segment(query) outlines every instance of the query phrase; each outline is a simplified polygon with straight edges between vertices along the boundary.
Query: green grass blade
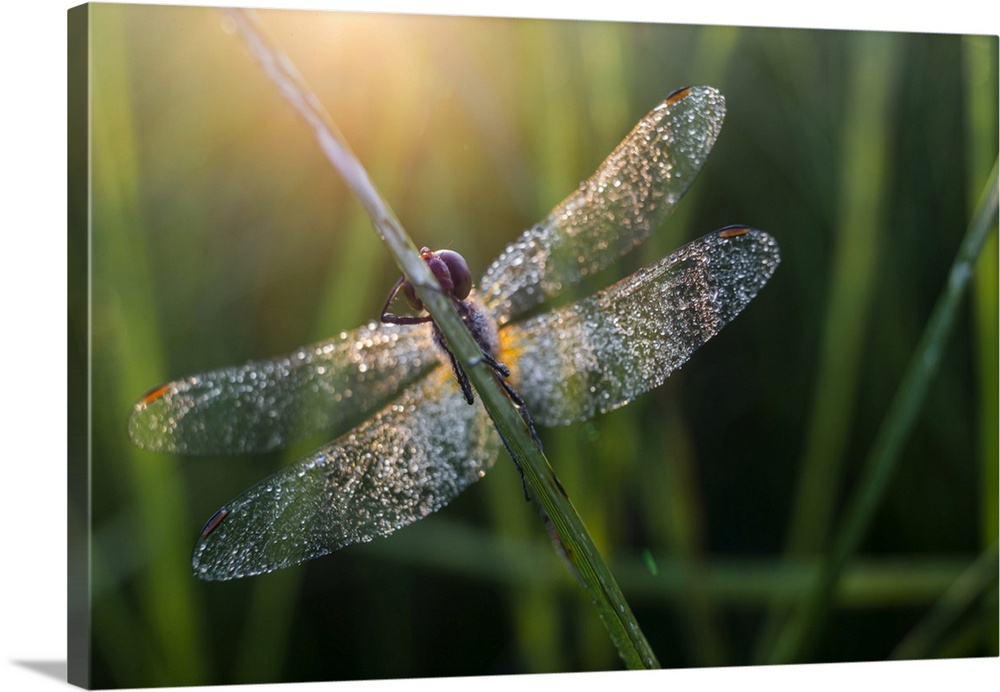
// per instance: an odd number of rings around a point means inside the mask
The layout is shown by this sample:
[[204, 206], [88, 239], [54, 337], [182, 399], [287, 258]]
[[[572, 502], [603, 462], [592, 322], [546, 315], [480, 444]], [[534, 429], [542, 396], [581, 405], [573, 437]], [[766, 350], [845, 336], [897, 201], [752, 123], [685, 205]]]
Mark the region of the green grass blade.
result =
[[[986, 547], [998, 539], [998, 487], [1000, 480], [997, 461], [998, 443], [997, 421], [1000, 417], [998, 402], [998, 350], [998, 262], [997, 237], [992, 236], [982, 254], [976, 269], [974, 288], [974, 325], [980, 388], [980, 457], [983, 471], [982, 544]], [[997, 108], [996, 37], [963, 36], [963, 66], [965, 91], [968, 95], [966, 114], [968, 133], [966, 147], [968, 181], [980, 181], [989, 169], [991, 154], [997, 150]], [[976, 189], [971, 184], [968, 205], [971, 213], [977, 204]]]
[[444, 335], [449, 347], [461, 363], [512, 455], [522, 467], [526, 484], [558, 531], [573, 566], [591, 597], [618, 651], [628, 666], [634, 668], [658, 668], [658, 663], [618, 586], [545, 458], [535, 444], [520, 414], [496, 381], [488, 365], [481, 361], [479, 348], [445, 295], [440, 290], [428, 267], [388, 206], [381, 198], [361, 164], [351, 152], [343, 137], [289, 61], [272, 46], [251, 13], [231, 10], [227, 15], [247, 42], [255, 56], [286, 98], [307, 121], [324, 153], [360, 201], [380, 235]]
[[961, 299], [973, 275], [977, 260], [987, 239], [995, 229], [998, 206], [998, 176], [996, 160], [986, 188], [954, 261], [943, 293], [937, 303], [862, 469], [861, 474], [844, 512], [844, 521], [811, 591], [803, 605], [783, 629], [771, 658], [770, 663], [784, 663], [802, 660], [817, 636], [831, 600], [831, 596], [847, 561], [857, 548], [865, 533], [899, 462], [901, 449], [912, 427], [931, 379], [937, 370], [958, 312]]
[[[997, 422], [1000, 418], [1000, 369], [997, 364], [1000, 351], [1000, 303], [997, 290], [1000, 273], [997, 235], [991, 235], [977, 265], [973, 291], [975, 362], [979, 387], [979, 419], [978, 424], [982, 495], [980, 514], [983, 546], [995, 545], [998, 539], [998, 518], [1000, 514], [1000, 469], [997, 462], [1000, 445]], [[997, 150], [997, 36], [967, 36], [962, 38], [964, 90], [968, 95], [966, 114], [968, 134], [966, 138], [967, 176], [968, 181], [980, 181], [989, 169], [991, 154]], [[994, 654], [1000, 650], [1000, 635], [993, 627], [991, 648]], [[976, 205], [975, 188], [970, 184], [968, 205], [971, 214]]]
[[840, 185], [841, 202], [834, 260], [829, 284], [831, 289], [823, 335], [822, 354], [796, 502], [791, 520], [788, 549], [793, 553], [819, 552], [825, 542], [838, 493], [844, 447], [853, 420], [862, 350], [866, 335], [877, 271], [879, 244], [887, 216], [884, 200], [888, 197], [885, 187], [890, 165], [888, 146], [892, 125], [890, 109], [899, 58], [897, 46], [883, 34], [859, 35], [853, 84], [847, 95], [848, 107], [843, 127], [843, 148]]
[[991, 588], [996, 589], [998, 566], [998, 546], [996, 542], [984, 552], [964, 571], [926, 616], [900, 643], [890, 656], [895, 659], [919, 659], [931, 657], [936, 643], [940, 641], [945, 633], [968, 608]]
[[[678, 599], [679, 621], [684, 627], [683, 639], [695, 666], [718, 666], [731, 664], [733, 657], [716, 592], [708, 580], [708, 510], [705, 505], [706, 492], [701, 483], [701, 460], [697, 455], [691, 431], [682, 411], [671, 404], [663, 419], [663, 430], [656, 443], [663, 446], [647, 452], [647, 456], [668, 462], [649, 464], [644, 471], [647, 480], [642, 484], [647, 512], [658, 514], [648, 522], [651, 531], [663, 531], [658, 537], [683, 566], [685, 597]], [[737, 27], [712, 26], [698, 28], [697, 51], [690, 70], [701, 84], [725, 84], [727, 73], [738, 51], [741, 30]], [[691, 232], [693, 215], [699, 207], [698, 198], [711, 192], [711, 187], [695, 185], [687, 192], [684, 202], [672, 213], [671, 222], [640, 249], [645, 259], [651, 262], [683, 241], [680, 233]]]
[[[422, 567], [523, 592], [541, 584], [558, 601], [578, 588], [558, 562], [546, 559], [552, 550], [545, 542], [470, 526], [441, 515], [432, 522], [419, 522], [408, 529], [407, 539], [394, 546], [391, 541], [374, 541], [357, 546], [358, 552], [412, 568]], [[864, 612], [876, 608], [925, 608], [938, 602], [970, 566], [961, 556], [939, 555], [908, 556], [859, 556], [846, 566], [835, 595], [836, 606], [846, 611]], [[810, 589], [821, 566], [819, 558], [804, 558], [799, 561], [770, 561], [749, 557], [710, 557], [699, 574], [705, 589], [711, 590], [718, 606], [729, 612], [757, 613], [763, 599], [795, 605]], [[632, 552], [618, 556], [613, 563], [617, 580], [633, 597], [665, 607], [680, 608], [690, 597], [691, 574], [687, 558], [670, 555], [654, 555], [656, 573], [651, 572], [648, 552]]]
[[[132, 231], [145, 225], [138, 182], [141, 178], [131, 102], [123, 94], [129, 77], [124, 28], [118, 8], [108, 7], [109, 27], [100, 46], [92, 46], [92, 199], [90, 248], [94, 261], [92, 268], [92, 302], [109, 306], [92, 321], [91, 334], [108, 330], [108, 323], [130, 324], [128, 335], [103, 344], [104, 352], [92, 352], [91, 359], [106, 358], [118, 363], [113, 375], [90, 383], [94, 431], [121, 430], [136, 393], [162, 377], [163, 365], [160, 337], [149, 315], [156, 313], [156, 299], [147, 288], [152, 258], [142, 235]], [[177, 475], [167, 464], [151, 463], [144, 452], [129, 446], [122, 435], [113, 439], [105, 449], [115, 449], [103, 461], [126, 484], [136, 501], [93, 527], [93, 598], [95, 605], [95, 636], [105, 638], [107, 651], [131, 633], [141, 631], [145, 622], [161, 623], [139, 661], [110, 660], [111, 674], [125, 687], [152, 669], [172, 685], [192, 684], [205, 678], [212, 663], [206, 658], [198, 596], [184, 564], [171, 562], [171, 556], [188, 550], [173, 537], [168, 527], [183, 521], [188, 501]], [[136, 594], [132, 600], [117, 588], [120, 571], [113, 568], [132, 536], [139, 536], [140, 554], [135, 556]], [[97, 507], [109, 489], [101, 480], [90, 489], [98, 498]], [[119, 540], [114, 528], [128, 525], [128, 540]]]
[[[862, 352], [869, 323], [878, 258], [878, 244], [887, 215], [884, 207], [892, 123], [890, 108], [899, 59], [899, 49], [887, 36], [875, 33], [858, 35], [842, 130], [838, 221], [818, 369], [801, 468], [789, 525], [786, 549], [790, 556], [820, 553], [826, 541], [840, 487], [844, 450], [856, 411]], [[771, 608], [758, 645], [757, 658], [765, 660], [782, 623], [783, 609]]]

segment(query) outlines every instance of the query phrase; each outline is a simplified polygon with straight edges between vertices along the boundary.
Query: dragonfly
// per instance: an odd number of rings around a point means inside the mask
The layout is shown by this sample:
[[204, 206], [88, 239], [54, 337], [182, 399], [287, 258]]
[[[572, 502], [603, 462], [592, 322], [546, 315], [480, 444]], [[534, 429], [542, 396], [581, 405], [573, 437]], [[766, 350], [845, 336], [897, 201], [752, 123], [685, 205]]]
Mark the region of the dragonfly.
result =
[[[442, 508], [490, 469], [503, 444], [483, 406], [476, 404], [457, 366], [437, 341], [431, 319], [378, 320], [284, 355], [179, 378], [151, 390], [134, 405], [127, 428], [133, 442], [144, 449], [180, 454], [212, 455], [266, 452], [281, 448], [305, 436], [338, 434], [335, 439], [271, 475], [224, 505], [206, 524], [196, 541], [191, 562], [195, 576], [209, 581], [240, 578], [289, 567], [351, 545], [388, 535]], [[729, 226], [702, 236], [590, 297], [546, 310], [547, 303], [639, 245], [666, 219], [696, 177], [718, 136], [726, 112], [724, 96], [713, 87], [697, 86], [676, 90], [644, 117], [581, 186], [502, 252], [474, 286], [463, 277], [462, 297], [452, 299], [481, 315], [483, 334], [476, 339], [504, 370], [493, 370], [517, 394], [535, 426], [559, 426], [581, 421], [622, 406], [661, 383], [748, 304], [772, 276], [781, 259], [777, 243], [768, 233], [745, 226]]]

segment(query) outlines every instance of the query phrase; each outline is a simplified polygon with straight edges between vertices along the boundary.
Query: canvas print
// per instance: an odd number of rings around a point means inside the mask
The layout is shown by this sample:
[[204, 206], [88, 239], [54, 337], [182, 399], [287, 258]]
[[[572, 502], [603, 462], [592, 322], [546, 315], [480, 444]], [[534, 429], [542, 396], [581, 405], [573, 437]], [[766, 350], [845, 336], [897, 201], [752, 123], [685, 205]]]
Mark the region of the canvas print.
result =
[[83, 687], [124, 688], [998, 656], [997, 457], [997, 37], [301, 11], [97, 4], [70, 10], [70, 681]]

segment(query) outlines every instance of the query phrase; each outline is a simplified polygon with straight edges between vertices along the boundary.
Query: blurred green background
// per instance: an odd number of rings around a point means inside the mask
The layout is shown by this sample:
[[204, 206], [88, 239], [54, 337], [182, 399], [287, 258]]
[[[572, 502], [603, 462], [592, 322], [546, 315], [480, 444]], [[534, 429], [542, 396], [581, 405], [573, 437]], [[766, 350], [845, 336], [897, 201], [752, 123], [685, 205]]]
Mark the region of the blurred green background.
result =
[[[997, 655], [997, 251], [994, 231], [889, 487], [806, 644], [778, 653], [787, 618], [804, 604], [819, 559], [844, 529], [845, 503], [866, 479], [860, 472], [937, 298], [997, 153], [997, 38], [987, 37], [271, 11], [259, 14], [328, 110], [416, 243], [460, 250], [476, 274], [592, 171], [642, 116], [674, 89], [691, 84], [715, 85], [727, 96], [728, 119], [700, 177], [669, 222], [603, 279], [610, 281], [710, 230], [741, 222], [769, 231], [781, 244], [783, 264], [755, 302], [664, 385], [623, 409], [581, 425], [541, 431], [547, 455], [607, 559], [661, 663], [666, 667]], [[281, 454], [242, 458], [183, 458], [138, 451], [125, 435], [130, 406], [150, 387], [185, 374], [281, 353], [373, 320], [398, 273], [359, 207], [315, 146], [309, 132], [214, 9], [102, 5], [90, 6], [92, 144], [92, 511], [89, 525], [76, 506], [76, 536], [92, 531], [92, 685], [124, 687], [616, 669], [621, 663], [587, 598], [557, 558], [508, 458], [446, 509], [390, 537], [274, 574], [228, 583], [202, 583], [191, 575], [190, 551], [203, 522], [236, 494], [325, 440], [311, 440]], [[71, 321], [71, 370], [83, 372], [88, 325]]]

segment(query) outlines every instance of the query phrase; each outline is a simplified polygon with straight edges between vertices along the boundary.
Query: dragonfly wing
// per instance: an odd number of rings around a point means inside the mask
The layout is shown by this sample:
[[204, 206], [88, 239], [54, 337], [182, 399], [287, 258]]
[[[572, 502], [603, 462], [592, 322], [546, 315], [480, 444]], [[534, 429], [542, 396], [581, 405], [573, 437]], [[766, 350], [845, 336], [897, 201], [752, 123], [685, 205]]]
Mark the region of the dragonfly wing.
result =
[[568, 424], [622, 406], [638, 395], [660, 384], [747, 305], [772, 275], [780, 260], [777, 243], [767, 234], [757, 230], [729, 228], [703, 236], [596, 295], [501, 330], [502, 358], [512, 365], [512, 381], [525, 400], [535, 422], [542, 425]]
[[496, 456], [500, 441], [483, 406], [469, 406], [461, 395], [449, 368], [443, 367], [405, 390], [398, 399], [354, 430], [265, 480], [225, 506], [207, 525], [194, 550], [193, 563], [195, 574], [203, 579], [222, 580], [267, 572], [317, 557], [351, 544], [386, 535], [441, 508], [483, 475]]
[[153, 390], [135, 404], [127, 427], [135, 444], [151, 450], [193, 454], [229, 454], [270, 451], [308, 435], [342, 430], [382, 406], [406, 385], [441, 362], [428, 328], [391, 326], [373, 323], [324, 342], [304, 347], [289, 355], [224, 368], [176, 380]]
[[643, 118], [585, 183], [552, 211], [546, 219], [527, 231], [490, 266], [480, 283], [480, 296], [501, 326], [611, 262], [641, 243], [668, 215], [695, 178], [716, 139], [725, 116], [725, 98], [712, 87], [691, 87], [675, 92]]

